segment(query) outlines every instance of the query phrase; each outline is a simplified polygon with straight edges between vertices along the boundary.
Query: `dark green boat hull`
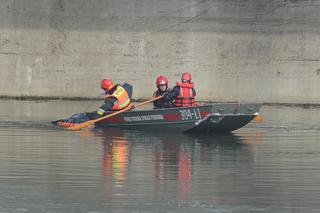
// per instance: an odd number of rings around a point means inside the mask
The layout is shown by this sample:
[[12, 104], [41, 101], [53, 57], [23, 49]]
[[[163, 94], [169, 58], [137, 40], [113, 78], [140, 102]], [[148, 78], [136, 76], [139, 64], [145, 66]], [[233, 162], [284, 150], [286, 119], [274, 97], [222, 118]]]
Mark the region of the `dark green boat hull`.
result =
[[108, 118], [97, 123], [96, 126], [101, 128], [108, 127], [112, 127], [147, 131], [168, 132], [180, 132], [201, 133], [230, 132], [243, 127], [256, 117], [260, 113], [261, 104], [251, 103], [214, 103], [214, 104], [199, 106], [160, 109], [152, 110], [138, 110], [126, 112], [114, 117]]

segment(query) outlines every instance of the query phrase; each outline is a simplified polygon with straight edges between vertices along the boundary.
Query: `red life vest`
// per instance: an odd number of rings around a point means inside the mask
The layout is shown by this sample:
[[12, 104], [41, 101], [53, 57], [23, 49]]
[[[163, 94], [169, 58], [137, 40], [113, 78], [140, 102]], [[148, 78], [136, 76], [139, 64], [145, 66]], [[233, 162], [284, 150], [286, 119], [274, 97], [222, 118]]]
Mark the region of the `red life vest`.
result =
[[195, 100], [194, 85], [193, 83], [180, 83], [178, 82], [176, 83], [179, 88], [179, 93], [177, 97], [176, 96], [175, 105], [178, 107], [194, 106], [195, 104]]

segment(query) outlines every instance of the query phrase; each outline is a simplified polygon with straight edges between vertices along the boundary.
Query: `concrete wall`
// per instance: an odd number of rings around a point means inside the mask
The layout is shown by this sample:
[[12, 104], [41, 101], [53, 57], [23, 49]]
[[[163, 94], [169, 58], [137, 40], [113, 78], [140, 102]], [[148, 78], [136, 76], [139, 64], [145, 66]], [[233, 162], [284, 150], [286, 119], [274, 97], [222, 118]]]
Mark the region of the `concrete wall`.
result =
[[320, 103], [320, 14], [320, 0], [89, 0], [0, 0], [0, 96], [43, 96], [74, 97], [95, 97], [100, 93], [99, 84], [101, 78], [111, 78], [116, 82], [129, 81], [134, 87], [134, 98], [149, 98], [155, 88], [155, 78], [160, 74], [168, 75], [171, 86], [178, 79], [183, 71], [191, 71], [197, 88], [198, 99], [220, 101], [247, 101], [297, 103]]

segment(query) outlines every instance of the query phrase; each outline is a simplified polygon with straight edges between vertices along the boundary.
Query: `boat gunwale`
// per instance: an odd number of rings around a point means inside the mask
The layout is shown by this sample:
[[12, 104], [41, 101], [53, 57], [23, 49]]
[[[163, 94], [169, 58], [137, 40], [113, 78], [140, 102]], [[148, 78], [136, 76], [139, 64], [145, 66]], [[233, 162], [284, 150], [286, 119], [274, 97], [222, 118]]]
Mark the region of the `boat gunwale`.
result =
[[[135, 108], [132, 110], [127, 111], [121, 114], [124, 114], [136, 112], [154, 112], [161, 111], [159, 112], [167, 111], [171, 111], [183, 109], [195, 108], [200, 107], [200, 108], [211, 107], [211, 108], [216, 105], [233, 105], [237, 104], [244, 105], [257, 105], [261, 106], [258, 108], [260, 109], [262, 105], [262, 103], [251, 103], [233, 102], [230, 102], [226, 103], [216, 103], [204, 105], [193, 106], [183, 107], [178, 107], [164, 108], [156, 109], [138, 110], [134, 110]], [[212, 113], [212, 110], [209, 112]]]

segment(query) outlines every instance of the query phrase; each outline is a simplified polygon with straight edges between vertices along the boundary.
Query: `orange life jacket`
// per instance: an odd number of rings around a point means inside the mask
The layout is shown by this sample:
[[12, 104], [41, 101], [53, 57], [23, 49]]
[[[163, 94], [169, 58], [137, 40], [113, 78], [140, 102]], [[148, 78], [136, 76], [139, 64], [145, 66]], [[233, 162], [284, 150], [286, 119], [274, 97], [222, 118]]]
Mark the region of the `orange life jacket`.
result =
[[115, 90], [111, 95], [109, 94], [107, 94], [105, 98], [113, 97], [117, 99], [117, 100], [114, 104], [113, 108], [110, 110], [116, 111], [124, 109], [130, 107], [132, 107], [132, 103], [131, 102], [128, 94], [126, 90], [120, 85], [116, 85], [117, 88]]
[[177, 107], [194, 106], [195, 104], [195, 98], [194, 89], [194, 84], [192, 83], [180, 83], [178, 82], [176, 83], [179, 88], [179, 93], [177, 97], [176, 96], [175, 104]]

